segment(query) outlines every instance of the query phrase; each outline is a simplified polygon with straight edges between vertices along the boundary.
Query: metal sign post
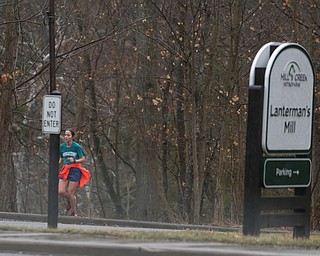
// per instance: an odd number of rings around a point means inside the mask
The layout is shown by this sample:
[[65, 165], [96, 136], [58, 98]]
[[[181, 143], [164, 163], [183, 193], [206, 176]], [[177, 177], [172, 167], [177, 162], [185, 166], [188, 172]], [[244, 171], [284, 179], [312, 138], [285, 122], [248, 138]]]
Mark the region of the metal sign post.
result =
[[61, 129], [61, 95], [59, 91], [54, 91], [49, 95], [44, 96], [43, 101], [43, 109], [42, 132], [50, 134], [49, 162], [48, 189], [48, 228], [57, 228], [58, 212], [58, 180], [59, 158], [60, 133]]
[[[55, 51], [55, 4], [54, 0], [49, 0], [49, 10], [48, 14], [49, 22], [49, 37], [50, 59], [50, 91], [51, 95], [57, 95], [52, 102], [51, 100], [51, 106], [48, 102], [48, 111], [44, 117], [45, 118], [50, 118], [50, 122], [43, 122], [43, 125], [46, 124], [49, 126], [43, 127], [43, 131], [48, 131], [50, 134], [49, 165], [48, 186], [48, 228], [57, 228], [58, 216], [58, 181], [59, 159], [60, 132], [61, 128], [61, 113], [57, 113], [61, 110], [61, 98], [58, 100], [60, 96], [60, 92], [56, 91], [56, 78], [55, 74], [56, 70], [55, 64], [56, 60]], [[60, 102], [59, 106], [57, 106], [57, 102]], [[54, 112], [49, 112], [52, 110]], [[46, 101], [44, 98], [44, 102]], [[59, 115], [59, 119], [57, 118]]]

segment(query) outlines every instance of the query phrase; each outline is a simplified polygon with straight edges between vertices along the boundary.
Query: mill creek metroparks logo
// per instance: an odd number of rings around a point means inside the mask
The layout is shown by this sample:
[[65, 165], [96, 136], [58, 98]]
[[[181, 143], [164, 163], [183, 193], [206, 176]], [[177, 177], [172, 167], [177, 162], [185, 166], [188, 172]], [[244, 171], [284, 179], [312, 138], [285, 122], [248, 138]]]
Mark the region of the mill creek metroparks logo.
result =
[[288, 87], [299, 87], [301, 86], [301, 82], [307, 82], [307, 78], [306, 74], [302, 73], [300, 68], [298, 64], [296, 62], [292, 61], [285, 66], [284, 71], [285, 72], [281, 73], [281, 81], [283, 81], [283, 86]]

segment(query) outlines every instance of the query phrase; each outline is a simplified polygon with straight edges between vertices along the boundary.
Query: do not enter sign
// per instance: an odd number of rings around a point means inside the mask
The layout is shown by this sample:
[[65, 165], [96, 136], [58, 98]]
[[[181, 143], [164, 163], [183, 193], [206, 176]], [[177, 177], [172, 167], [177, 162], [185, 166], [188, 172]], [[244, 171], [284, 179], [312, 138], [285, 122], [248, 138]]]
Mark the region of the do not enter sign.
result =
[[45, 95], [43, 99], [43, 104], [42, 125], [42, 129], [43, 133], [55, 134], [59, 134], [61, 130], [61, 95]]

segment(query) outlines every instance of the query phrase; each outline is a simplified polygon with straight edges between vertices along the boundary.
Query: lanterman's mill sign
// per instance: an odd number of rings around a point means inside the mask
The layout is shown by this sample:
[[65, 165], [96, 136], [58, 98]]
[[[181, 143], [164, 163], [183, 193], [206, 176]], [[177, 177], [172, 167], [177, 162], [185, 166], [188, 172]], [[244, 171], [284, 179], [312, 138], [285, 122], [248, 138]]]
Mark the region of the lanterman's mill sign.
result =
[[308, 152], [311, 147], [313, 111], [313, 86], [314, 82], [313, 71], [308, 55], [296, 44], [284, 44], [279, 47], [279, 52], [271, 57], [266, 68], [264, 90], [263, 132], [263, 139], [262, 143], [263, 149], [267, 152], [285, 152], [289, 153], [304, 152]]
[[[265, 45], [258, 52], [251, 67], [249, 86], [247, 135], [246, 146], [246, 162], [244, 194], [244, 210], [243, 231], [244, 235], [259, 235], [261, 228], [276, 227], [293, 227], [294, 238], [310, 236], [311, 179], [312, 161], [312, 131], [313, 117], [314, 75], [311, 60], [307, 52], [302, 46], [292, 43], [277, 43], [273, 42]], [[282, 196], [283, 190], [272, 193], [271, 189], [281, 189], [284, 188], [291, 188]], [[268, 190], [267, 196], [263, 195], [262, 190]]]

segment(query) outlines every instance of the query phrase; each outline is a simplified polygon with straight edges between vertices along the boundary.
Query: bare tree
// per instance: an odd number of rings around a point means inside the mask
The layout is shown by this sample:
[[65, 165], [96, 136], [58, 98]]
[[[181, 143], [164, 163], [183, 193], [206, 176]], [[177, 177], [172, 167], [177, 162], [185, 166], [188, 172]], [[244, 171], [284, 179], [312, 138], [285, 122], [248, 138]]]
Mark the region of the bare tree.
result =
[[16, 70], [16, 61], [19, 33], [18, 19], [17, 15], [18, 5], [18, 1], [7, 1], [4, 6], [6, 15], [5, 44], [4, 66], [3, 73], [1, 77], [1, 84], [2, 86], [0, 94], [0, 147], [2, 152], [0, 156], [0, 164], [1, 184], [0, 189], [2, 195], [0, 201], [0, 209], [3, 211], [16, 211], [17, 208], [16, 203], [16, 182], [13, 165], [12, 154], [14, 151], [14, 146], [12, 132], [13, 132], [12, 127], [14, 119], [13, 116], [13, 108], [16, 90], [15, 78]]

